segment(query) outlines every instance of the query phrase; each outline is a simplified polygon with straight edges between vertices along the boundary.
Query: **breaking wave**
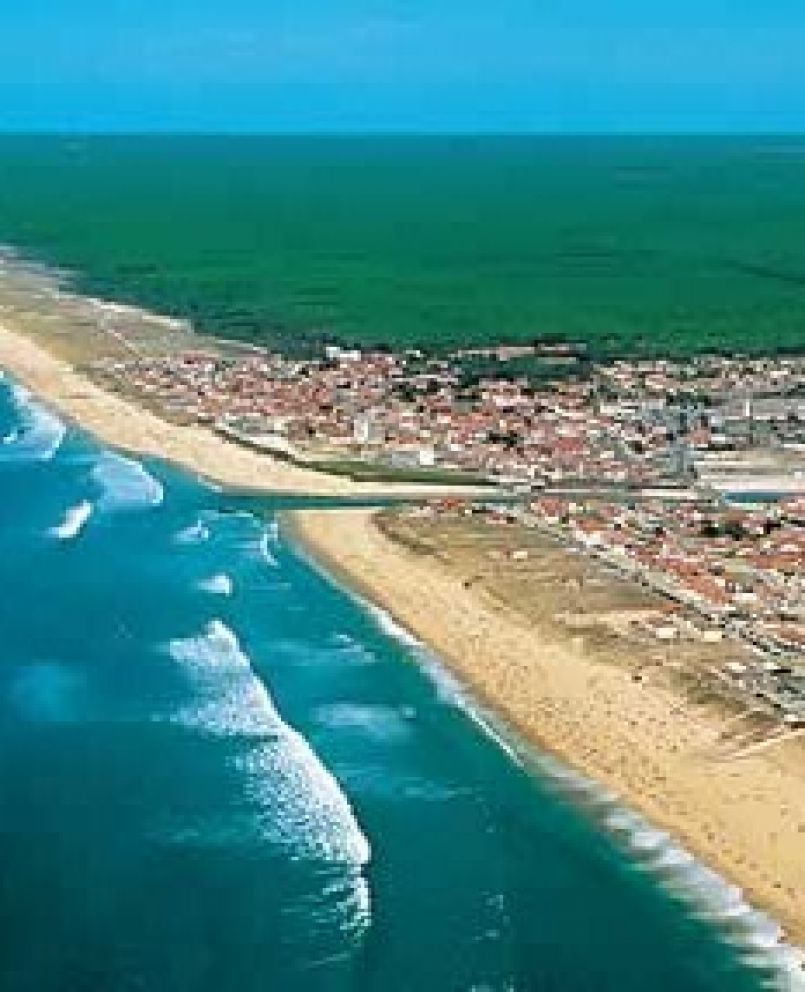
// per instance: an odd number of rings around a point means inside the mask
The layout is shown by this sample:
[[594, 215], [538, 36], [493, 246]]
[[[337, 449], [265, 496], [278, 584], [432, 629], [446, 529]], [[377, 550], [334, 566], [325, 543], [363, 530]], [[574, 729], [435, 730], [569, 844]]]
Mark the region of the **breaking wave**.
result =
[[752, 907], [740, 889], [700, 862], [666, 832], [651, 826], [644, 818], [622, 806], [617, 796], [545, 755], [535, 760], [537, 767], [562, 793], [590, 810], [617, 842], [627, 849], [639, 865], [657, 878], [669, 892], [686, 904], [695, 916], [714, 925], [724, 938], [737, 949], [744, 964], [769, 976], [768, 987], [783, 992], [805, 992], [805, 958], [800, 950], [787, 944], [782, 928], [768, 916]]
[[92, 470], [92, 479], [102, 492], [97, 506], [103, 510], [130, 510], [143, 509], [160, 505], [165, 497], [161, 483], [146, 470], [143, 465], [134, 460], [112, 452], [104, 452], [98, 460]]
[[86, 500], [67, 510], [63, 521], [49, 531], [50, 535], [61, 540], [70, 540], [76, 538], [90, 518], [93, 512], [93, 504]]
[[184, 528], [177, 533], [174, 538], [176, 543], [185, 545], [201, 543], [208, 540], [210, 536], [210, 531], [201, 518], [195, 523]]
[[[751, 906], [740, 889], [700, 862], [667, 833], [654, 828], [640, 816], [625, 808], [612, 792], [545, 755], [535, 755], [529, 750], [526, 759], [567, 796], [580, 803], [625, 847], [643, 868], [652, 872], [670, 893], [685, 902], [694, 915], [715, 925], [724, 938], [736, 947], [745, 965], [769, 976], [769, 987], [780, 992], [805, 992], [805, 953], [787, 943], [783, 930], [774, 920]], [[487, 716], [462, 686], [421, 642], [385, 611], [368, 601], [359, 599], [383, 632], [409, 649], [435, 684], [440, 697], [461, 709], [516, 763], [525, 765], [526, 751], [508, 739], [493, 717]]]
[[219, 573], [199, 582], [198, 587], [200, 590], [214, 595], [231, 596], [234, 590], [233, 581], [230, 576], [224, 573]]
[[421, 668], [434, 686], [438, 698], [446, 704], [461, 710], [485, 735], [517, 765], [522, 765], [523, 761], [515, 746], [507, 739], [502, 729], [497, 726], [495, 721], [483, 711], [464, 688], [460, 681], [450, 673], [433, 653], [413, 634], [399, 623], [386, 611], [366, 600], [361, 600], [363, 606], [384, 634], [401, 644], [414, 655]]
[[221, 619], [214, 619], [208, 623], [203, 632], [198, 635], [170, 641], [168, 645], [168, 651], [172, 658], [196, 673], [202, 675], [223, 671], [241, 670], [252, 671], [249, 659], [241, 649], [237, 636]]
[[200, 634], [171, 641], [166, 648], [172, 658], [184, 668], [195, 689], [197, 700], [174, 716], [176, 722], [209, 734], [253, 739], [247, 749], [234, 757], [234, 766], [245, 778], [247, 795], [256, 812], [255, 823], [261, 839], [288, 850], [292, 857], [314, 860], [339, 869], [340, 882], [334, 884], [331, 895], [339, 888], [337, 901], [345, 914], [345, 927], [354, 934], [362, 933], [371, 919], [370, 890], [363, 872], [371, 857], [371, 849], [348, 800], [334, 776], [324, 766], [304, 737], [283, 721], [262, 681], [257, 677], [236, 635], [222, 620], [212, 620]]
[[259, 554], [263, 561], [272, 568], [279, 568], [278, 562], [271, 549], [271, 544], [276, 542], [276, 531], [266, 530], [262, 535], [259, 542]]
[[266, 540], [273, 545], [279, 544], [280, 536], [279, 529], [279, 525], [276, 519], [272, 519], [266, 526], [265, 533]]
[[47, 461], [53, 458], [61, 445], [66, 433], [66, 425], [58, 416], [36, 400], [27, 388], [15, 383], [11, 388], [11, 398], [20, 420], [19, 426], [8, 432], [2, 439], [0, 450], [0, 459], [7, 461], [20, 460]]

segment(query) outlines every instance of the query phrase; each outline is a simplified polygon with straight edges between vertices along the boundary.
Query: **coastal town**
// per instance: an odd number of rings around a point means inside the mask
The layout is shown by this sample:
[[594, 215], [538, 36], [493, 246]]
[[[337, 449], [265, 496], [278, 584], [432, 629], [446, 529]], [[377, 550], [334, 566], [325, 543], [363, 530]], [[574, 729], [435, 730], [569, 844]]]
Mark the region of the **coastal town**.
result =
[[243, 443], [308, 464], [340, 462], [387, 471], [403, 468], [463, 473], [497, 484], [535, 489], [557, 486], [684, 487], [697, 480], [717, 488], [740, 489], [748, 477], [766, 476], [774, 490], [805, 486], [805, 361], [801, 358], [752, 359], [700, 358], [686, 363], [663, 360], [591, 364], [561, 346], [501, 348], [431, 359], [420, 353], [363, 352], [330, 346], [319, 359], [294, 360], [266, 352], [225, 357], [211, 349], [96, 361], [91, 372], [119, 391], [129, 392], [172, 420], [207, 425]]
[[419, 536], [428, 535], [428, 524], [471, 519], [477, 527], [508, 530], [507, 557], [514, 569], [532, 559], [530, 534], [545, 536], [562, 548], [591, 560], [603, 576], [638, 588], [647, 593], [647, 606], [630, 612], [617, 632], [631, 642], [665, 649], [669, 658], [680, 647], [693, 648], [695, 676], [708, 678], [729, 694], [794, 730], [805, 726], [805, 499], [793, 498], [771, 503], [737, 506], [718, 499], [660, 500], [618, 500], [596, 497], [544, 496], [514, 505], [443, 499], [404, 512], [419, 528]]
[[639, 621], [637, 632], [663, 644], [687, 641], [736, 645], [711, 674], [795, 728], [805, 724], [805, 360], [801, 357], [751, 358], [702, 357], [686, 362], [654, 360], [589, 364], [570, 346], [538, 345], [431, 357], [328, 347], [320, 357], [301, 361], [258, 350], [228, 355], [206, 348], [101, 359], [91, 367], [95, 378], [177, 422], [207, 426], [233, 441], [303, 465], [348, 472], [375, 471], [379, 477], [472, 480], [495, 486], [505, 503], [434, 499], [408, 512], [421, 518], [463, 515], [538, 530], [597, 561], [618, 577], [652, 591], [668, 604], [664, 613]]
[[[215, 496], [224, 508], [245, 490], [250, 506], [274, 513], [258, 493], [293, 493], [293, 511], [282, 514], [285, 537], [357, 589], [436, 655], [526, 740], [546, 749], [629, 803], [777, 914], [786, 929], [771, 928], [773, 942], [801, 933], [804, 914], [801, 848], [805, 819], [801, 788], [805, 654], [803, 650], [803, 356], [594, 360], [579, 347], [554, 341], [437, 355], [321, 345], [320, 353], [294, 357], [200, 335], [182, 322], [72, 293], [48, 274], [0, 275], [0, 363], [56, 409], [107, 443], [143, 458], [167, 459], [224, 488]], [[801, 959], [794, 955], [789, 971], [801, 975]]]
[[805, 3], [482, 3], [36, 0], [4, 5], [0, 41], [0, 777], [0, 992], [805, 992]]

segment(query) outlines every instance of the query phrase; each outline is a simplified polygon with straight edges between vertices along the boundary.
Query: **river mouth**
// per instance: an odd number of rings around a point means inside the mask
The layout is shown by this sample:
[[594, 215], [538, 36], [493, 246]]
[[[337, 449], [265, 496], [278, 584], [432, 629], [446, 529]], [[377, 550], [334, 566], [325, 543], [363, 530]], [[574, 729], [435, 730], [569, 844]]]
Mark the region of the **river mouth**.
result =
[[[0, 385], [0, 432], [19, 456], [1, 459], [0, 570], [7, 593], [0, 602], [5, 651], [0, 667], [0, 795], [3, 949], [0, 989], [61, 989], [65, 980], [77, 985], [192, 990], [220, 988], [513, 988], [711, 990], [754, 990], [779, 980], [783, 961], [774, 935], [758, 927], [755, 948], [732, 938], [729, 926], [702, 911], [704, 902], [680, 898], [647, 862], [674, 860], [672, 842], [645, 833], [641, 822], [610, 822], [617, 805], [596, 817], [592, 787], [562, 782], [562, 769], [534, 768], [417, 646], [311, 568], [270, 518], [167, 467], [117, 459], [74, 430], [56, 431], [34, 449], [23, 437], [32, 415], [7, 381]], [[725, 901], [724, 913], [746, 918], [740, 903]], [[566, 799], [589, 789], [583, 803]]]

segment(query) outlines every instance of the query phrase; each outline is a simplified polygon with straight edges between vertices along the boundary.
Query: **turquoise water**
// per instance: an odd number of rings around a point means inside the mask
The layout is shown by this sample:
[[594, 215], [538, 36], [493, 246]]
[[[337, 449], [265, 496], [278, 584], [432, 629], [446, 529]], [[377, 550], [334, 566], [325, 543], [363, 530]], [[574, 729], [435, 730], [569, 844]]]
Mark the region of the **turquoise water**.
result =
[[[758, 989], [770, 973], [742, 964], [768, 942], [759, 921], [741, 948], [723, 938], [712, 921], [666, 892], [666, 887], [597, 824], [596, 817], [562, 798], [555, 780], [530, 773], [470, 717], [456, 688], [404, 641], [305, 562], [272, 520], [249, 513], [253, 506], [161, 466], [144, 466], [98, 448], [4, 382], [0, 384], [0, 634], [0, 988], [2, 992], [291, 990], [539, 990], [543, 992], [741, 992]], [[680, 864], [704, 892], [715, 884], [658, 839], [633, 837], [658, 864]], [[710, 893], [711, 914], [753, 921], [736, 897]]]

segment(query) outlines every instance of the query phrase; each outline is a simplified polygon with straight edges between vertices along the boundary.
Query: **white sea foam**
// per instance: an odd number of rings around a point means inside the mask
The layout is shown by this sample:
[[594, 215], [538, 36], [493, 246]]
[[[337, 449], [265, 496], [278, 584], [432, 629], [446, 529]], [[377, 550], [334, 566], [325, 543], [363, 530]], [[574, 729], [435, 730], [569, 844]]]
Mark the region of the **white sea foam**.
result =
[[93, 504], [85, 499], [80, 503], [68, 509], [62, 522], [48, 531], [52, 536], [61, 540], [70, 540], [76, 538], [90, 518], [93, 512]]
[[589, 780], [586, 790], [581, 790], [578, 784], [582, 776], [567, 770], [551, 758], [539, 757], [536, 765], [561, 791], [577, 801], [581, 796], [587, 808], [604, 807], [601, 824], [626, 848], [643, 868], [655, 875], [668, 891], [683, 901], [696, 916], [715, 925], [727, 940], [739, 949], [741, 958], [747, 965], [769, 975], [769, 987], [782, 992], [803, 992], [805, 985], [804, 959], [800, 950], [786, 944], [782, 930], [773, 920], [751, 907], [740, 888], [728, 882], [717, 873], [701, 863], [664, 831], [654, 828], [638, 814], [620, 806], [616, 797]]
[[174, 660], [202, 674], [238, 670], [250, 672], [251, 666], [248, 658], [242, 650], [236, 635], [221, 619], [215, 619], [209, 622], [201, 634], [186, 638], [172, 640], [168, 646], [168, 651]]
[[[657, 875], [669, 889], [687, 902], [693, 912], [717, 923], [723, 933], [743, 949], [742, 960], [770, 977], [769, 987], [781, 992], [805, 992], [805, 957], [801, 949], [788, 945], [779, 926], [747, 904], [739, 890], [700, 863], [666, 834], [655, 830], [638, 815], [619, 806], [616, 795], [561, 765], [552, 758], [529, 751], [529, 762], [557, 785], [570, 799], [583, 800], [584, 806], [597, 816], [603, 816], [603, 825], [627, 845], [640, 864]], [[352, 594], [384, 632], [409, 648], [436, 684], [439, 696], [461, 708], [505, 751], [516, 761], [522, 764], [521, 750], [510, 744], [458, 681], [447, 672], [436, 657], [414, 636], [385, 611]]]
[[270, 530], [266, 530], [261, 536], [259, 544], [259, 553], [264, 562], [273, 568], [279, 568], [278, 563], [276, 558], [271, 550], [271, 544], [276, 542], [276, 538], [272, 538]]
[[483, 733], [493, 741], [500, 750], [504, 752], [513, 763], [522, 767], [523, 763], [522, 759], [515, 748], [507, 741], [501, 732], [497, 729], [492, 721], [484, 717], [466, 697], [462, 696], [459, 704], [468, 717], [481, 729]]
[[522, 759], [513, 745], [509, 742], [490, 716], [484, 713], [466, 691], [458, 679], [453, 676], [427, 647], [413, 634], [400, 624], [386, 611], [367, 601], [362, 601], [365, 609], [370, 613], [381, 630], [388, 636], [398, 641], [414, 653], [421, 667], [434, 685], [438, 696], [442, 701], [459, 709], [517, 765], [522, 765]]
[[248, 797], [256, 810], [260, 836], [268, 842], [287, 847], [293, 857], [317, 860], [341, 869], [339, 903], [345, 915], [345, 928], [355, 935], [363, 932], [370, 920], [370, 891], [363, 871], [371, 856], [370, 846], [342, 789], [302, 736], [282, 720], [263, 682], [253, 672], [251, 663], [234, 632], [222, 620], [213, 620], [196, 636], [171, 641], [168, 646], [169, 655], [185, 668], [195, 689], [196, 701], [175, 716], [177, 722], [210, 734], [256, 738], [251, 746], [234, 759], [235, 766], [244, 777]]
[[219, 534], [225, 538], [229, 547], [235, 547], [252, 558], [258, 558], [275, 567], [277, 566], [270, 549], [270, 541], [262, 524], [254, 514], [240, 510], [230, 510], [224, 511], [209, 509], [201, 512], [195, 522], [183, 528], [174, 535], [174, 542], [180, 544], [195, 544], [204, 542]]
[[235, 766], [247, 775], [250, 786], [250, 796], [257, 801], [266, 816], [262, 826], [268, 838], [288, 846], [298, 856], [361, 868], [367, 865], [372, 855], [368, 841], [360, 829], [351, 806], [336, 780], [316, 756], [305, 739], [295, 731], [284, 725], [284, 731], [278, 738], [261, 742], [235, 759]]
[[5, 461], [16, 460], [47, 461], [53, 458], [61, 445], [66, 433], [66, 426], [57, 415], [38, 402], [26, 388], [18, 384], [14, 384], [11, 389], [11, 395], [14, 406], [20, 419], [20, 424], [4, 436], [0, 458]]
[[316, 756], [305, 739], [288, 727], [278, 740], [262, 743], [235, 759], [235, 766], [246, 778], [249, 797], [259, 810], [259, 827], [263, 840], [286, 849], [292, 858], [319, 862], [336, 870], [323, 895], [328, 914], [336, 910], [342, 930], [353, 939], [360, 939], [371, 923], [371, 892], [365, 870], [371, 858], [371, 849], [348, 800], [336, 780]]
[[92, 479], [102, 492], [98, 504], [99, 508], [106, 511], [129, 510], [143, 509], [160, 505], [164, 497], [162, 484], [154, 477], [137, 461], [112, 452], [102, 452], [92, 470]]
[[374, 619], [377, 625], [384, 633], [407, 646], [421, 651], [425, 649], [421, 641], [399, 623], [386, 611], [367, 601], [362, 601], [364, 607]]
[[233, 579], [228, 575], [224, 573], [219, 573], [202, 580], [198, 584], [198, 588], [203, 591], [214, 595], [227, 596], [232, 596], [234, 589]]
[[407, 738], [411, 731], [411, 723], [415, 715], [412, 711], [380, 704], [364, 704], [352, 702], [340, 702], [324, 705], [318, 708], [315, 714], [317, 722], [324, 726], [338, 730], [351, 730], [381, 742], [395, 742]]
[[731, 884], [711, 869], [701, 863], [665, 832], [651, 828], [641, 816], [612, 804], [610, 811], [604, 818], [603, 823], [632, 853], [643, 867], [657, 877], [671, 893], [685, 902], [694, 914], [716, 926], [727, 940], [739, 949], [741, 959], [746, 965], [769, 975], [768, 987], [783, 992], [802, 992], [805, 988], [805, 958], [800, 950], [787, 944], [782, 928], [767, 916], [751, 907], [740, 888]]
[[201, 518], [196, 523], [184, 528], [176, 534], [174, 539], [177, 544], [194, 544], [203, 542], [209, 540], [210, 536], [210, 531]]
[[[752, 967], [771, 975], [769, 987], [781, 992], [805, 992], [805, 956], [800, 949], [787, 944], [781, 929], [773, 920], [749, 906], [741, 890], [698, 861], [666, 832], [655, 829], [639, 815], [620, 806], [617, 796], [549, 757], [539, 755], [534, 764], [570, 798], [582, 802], [591, 812], [603, 817], [603, 825], [624, 843], [642, 866], [655, 874], [670, 891], [685, 902], [696, 915], [715, 924], [728, 939], [743, 951], [742, 960]], [[382, 630], [411, 650], [434, 682], [440, 697], [464, 710], [515, 762], [522, 763], [520, 752], [498, 731], [494, 720], [487, 717], [462, 686], [421, 642], [385, 611], [368, 602], [360, 600]]]

